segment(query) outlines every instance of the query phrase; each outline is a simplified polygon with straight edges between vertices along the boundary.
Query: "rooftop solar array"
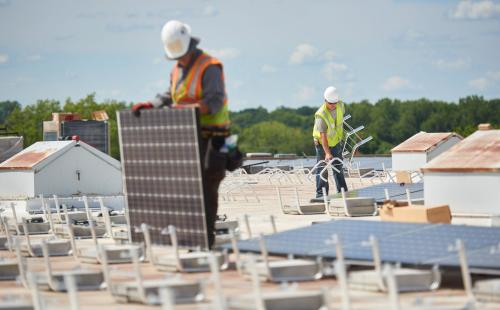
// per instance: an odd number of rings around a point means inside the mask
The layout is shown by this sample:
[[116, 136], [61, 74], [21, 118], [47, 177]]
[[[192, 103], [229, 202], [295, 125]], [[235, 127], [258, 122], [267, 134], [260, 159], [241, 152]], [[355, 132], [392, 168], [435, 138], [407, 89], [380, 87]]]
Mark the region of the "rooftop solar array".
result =
[[[411, 199], [424, 199], [424, 192], [423, 183], [402, 184], [394, 183], [382, 183], [354, 190], [350, 190], [346, 193], [346, 197], [365, 197], [374, 198], [378, 204], [385, 200], [385, 189], [387, 189], [389, 193], [390, 199], [397, 200], [406, 200], [406, 189], [409, 189], [410, 193]], [[336, 198], [342, 198], [341, 194], [339, 193], [329, 197]]]
[[[72, 121], [65, 121], [61, 122], [61, 130], [60, 135], [61, 137], [78, 135], [82, 141], [96, 148], [102, 152], [109, 154], [109, 135], [108, 122], [104, 121], [86, 120], [74, 120]], [[51, 139], [50, 137], [47, 137], [47, 141]]]
[[120, 139], [120, 145], [127, 210], [133, 241], [142, 241], [142, 234], [132, 229], [145, 223], [151, 226], [151, 239], [154, 244], [170, 244], [167, 236], [161, 234], [161, 231], [169, 225], [175, 225], [177, 233], [179, 246], [208, 248], [207, 233], [205, 218], [204, 198], [199, 143], [199, 123], [196, 109], [154, 109], [143, 111], [139, 117], [134, 116], [131, 111], [126, 110], [118, 112], [118, 124]]
[[[487, 250], [500, 244], [500, 228], [442, 224], [425, 224], [352, 220], [335, 220], [326, 223], [316, 224], [309, 227], [291, 230], [267, 236], [265, 238], [269, 253], [277, 255], [284, 255], [293, 254], [298, 256], [311, 257], [317, 256], [334, 259], [336, 255], [334, 245], [327, 245], [327, 240], [331, 238], [333, 234], [337, 234], [342, 242], [346, 259], [360, 261], [373, 261], [371, 247], [364, 244], [372, 234], [379, 240], [380, 253], [382, 261], [415, 265], [428, 265], [439, 264], [440, 266], [459, 267], [459, 262], [457, 252], [451, 250], [457, 239], [463, 240], [468, 254], [469, 266], [479, 268], [500, 269], [500, 253]], [[256, 239], [239, 241], [238, 245], [241, 251], [260, 252], [259, 244]]]

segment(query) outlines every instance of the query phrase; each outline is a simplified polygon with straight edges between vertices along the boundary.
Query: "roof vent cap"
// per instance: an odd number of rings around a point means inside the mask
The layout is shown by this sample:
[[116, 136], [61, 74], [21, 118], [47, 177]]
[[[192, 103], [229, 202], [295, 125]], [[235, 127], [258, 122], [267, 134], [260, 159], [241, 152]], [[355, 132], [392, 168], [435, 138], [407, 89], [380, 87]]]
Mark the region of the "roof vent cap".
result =
[[483, 123], [478, 125], [478, 130], [492, 130], [492, 127], [490, 123]]

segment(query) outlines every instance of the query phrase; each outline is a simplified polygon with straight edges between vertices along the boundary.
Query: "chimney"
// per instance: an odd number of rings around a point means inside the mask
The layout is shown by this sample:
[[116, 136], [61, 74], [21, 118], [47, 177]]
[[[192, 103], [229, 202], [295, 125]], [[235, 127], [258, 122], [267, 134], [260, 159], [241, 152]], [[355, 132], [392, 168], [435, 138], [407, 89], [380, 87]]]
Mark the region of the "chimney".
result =
[[491, 124], [489, 123], [483, 123], [478, 125], [478, 130], [491, 130], [492, 128]]

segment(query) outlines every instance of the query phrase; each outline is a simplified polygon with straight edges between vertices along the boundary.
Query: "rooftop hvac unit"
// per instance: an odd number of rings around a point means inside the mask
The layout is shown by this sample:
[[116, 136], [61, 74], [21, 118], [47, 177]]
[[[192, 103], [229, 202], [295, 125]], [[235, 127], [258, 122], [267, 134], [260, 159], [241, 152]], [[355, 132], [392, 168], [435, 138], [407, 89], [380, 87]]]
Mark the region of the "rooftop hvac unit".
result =
[[43, 140], [46, 141], [58, 141], [59, 133], [58, 123], [54, 121], [44, 121], [43, 124]]
[[109, 126], [107, 121], [83, 120], [74, 120], [70, 121], [65, 121], [61, 122], [60, 131], [60, 138], [77, 135], [83, 141], [88, 144], [105, 153], [109, 154]]

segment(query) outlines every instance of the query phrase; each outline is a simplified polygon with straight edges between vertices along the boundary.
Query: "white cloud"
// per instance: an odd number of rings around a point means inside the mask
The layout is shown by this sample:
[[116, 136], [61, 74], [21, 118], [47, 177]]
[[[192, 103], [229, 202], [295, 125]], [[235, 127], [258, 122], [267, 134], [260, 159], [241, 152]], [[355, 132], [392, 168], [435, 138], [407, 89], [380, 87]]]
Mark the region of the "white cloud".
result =
[[309, 44], [304, 43], [297, 46], [296, 46], [294, 50], [290, 56], [289, 61], [292, 64], [301, 64], [308, 59], [311, 58], [315, 57], [318, 53], [317, 49], [313, 46]]
[[261, 68], [261, 72], [266, 73], [273, 73], [277, 72], [277, 68], [273, 66], [268, 64], [264, 64]]
[[211, 5], [208, 5], [203, 9], [202, 16], [216, 16], [218, 13], [218, 11], [215, 6]]
[[31, 82], [35, 80], [31, 77], [24, 76], [20, 76], [16, 78], [16, 82], [21, 83]]
[[500, 81], [500, 71], [495, 71], [497, 72], [490, 72], [486, 75], [490, 78], [496, 81]]
[[226, 60], [237, 58], [239, 56], [240, 52], [238, 49], [230, 47], [226, 48], [216, 49], [206, 49], [207, 53], [208, 53], [213, 56], [221, 59]]
[[329, 61], [333, 61], [337, 56], [336, 53], [330, 50], [329, 50], [325, 52], [323, 56], [325, 60]]
[[401, 39], [406, 42], [415, 43], [419, 43], [419, 44], [424, 40], [425, 36], [424, 34], [420, 32], [413, 29], [408, 29], [401, 37]]
[[7, 63], [9, 59], [9, 56], [6, 54], [4, 54], [0, 53], [0, 64]]
[[384, 83], [383, 82], [382, 89], [388, 91], [393, 91], [411, 88], [412, 86], [411, 82], [407, 79], [405, 79], [399, 76], [391, 76], [393, 77], [389, 77]]
[[477, 78], [479, 79], [475, 79], [468, 82], [469, 86], [478, 90], [484, 90], [488, 88], [490, 84], [490, 81], [486, 78]]
[[448, 69], [456, 70], [458, 69], [462, 69], [468, 66], [468, 61], [461, 59], [450, 60], [444, 59], [439, 59], [435, 61], [434, 60], [434, 64], [437, 68], [445, 70]]
[[492, 18], [500, 16], [500, 5], [490, 0], [475, 1], [469, 0], [462, 0], [451, 14], [453, 18], [458, 19], [485, 19]]
[[354, 91], [355, 83], [353, 82], [348, 82], [342, 90], [342, 95], [341, 93], [342, 99], [342, 100], [346, 100], [346, 98], [350, 97], [353, 95]]
[[322, 71], [323, 75], [327, 80], [332, 81], [337, 79], [344, 74], [345, 74], [348, 69], [347, 65], [341, 63], [329, 62], [323, 66]]
[[30, 55], [26, 57], [26, 60], [32, 62], [40, 61], [42, 58], [42, 56], [37, 54], [33, 54], [35, 55]]
[[28, 76], [18, 76], [16, 77], [11, 79], [9, 83], [7, 83], [14, 87], [21, 86], [25, 86], [25, 84], [28, 84], [33, 82], [36, 80], [32, 77]]
[[468, 83], [469, 86], [478, 90], [482, 91], [487, 89], [491, 86], [500, 82], [500, 71], [497, 71], [493, 72], [487, 72], [486, 76], [471, 80]]
[[312, 87], [303, 85], [303, 86], [300, 87], [298, 91], [295, 95], [295, 98], [299, 100], [300, 101], [307, 101], [311, 100], [316, 96], [318, 96], [318, 94], [316, 90]]
[[80, 78], [79, 74], [75, 71], [71, 70], [66, 70], [65, 75], [66, 78], [70, 80], [80, 79], [78, 78]]

